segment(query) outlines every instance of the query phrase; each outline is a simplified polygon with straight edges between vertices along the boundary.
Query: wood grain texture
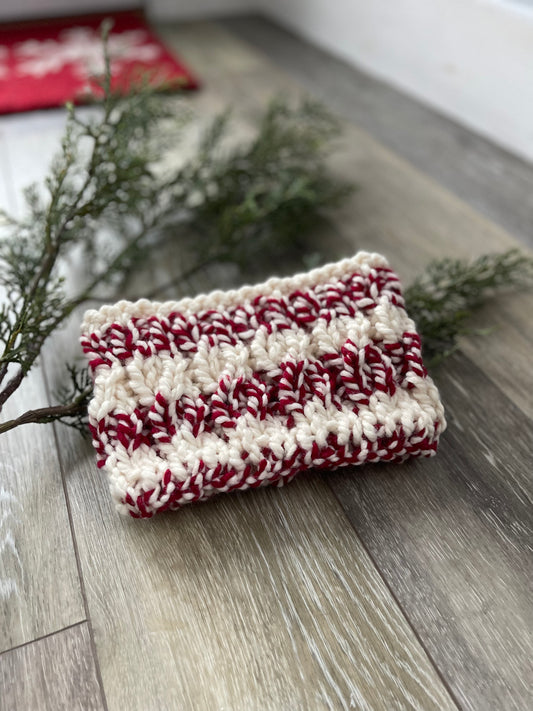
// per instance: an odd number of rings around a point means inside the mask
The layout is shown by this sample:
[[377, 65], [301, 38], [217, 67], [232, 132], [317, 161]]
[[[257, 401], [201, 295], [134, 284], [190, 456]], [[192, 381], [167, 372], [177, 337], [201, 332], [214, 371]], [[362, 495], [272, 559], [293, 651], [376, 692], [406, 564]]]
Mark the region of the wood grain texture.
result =
[[489, 330], [488, 337], [465, 337], [461, 339], [461, 350], [487, 374], [491, 377], [501, 390], [526, 414], [529, 419], [533, 418], [533, 326], [532, 321], [533, 299], [530, 292], [525, 292], [500, 299], [496, 305], [493, 301], [477, 314], [475, 327]]
[[83, 623], [0, 655], [0, 707], [6, 711], [104, 711], [104, 705], [96, 674], [87, 625]]
[[110, 709], [233, 709], [282, 709], [286, 710], [329, 709], [452, 709], [456, 708], [327, 486], [311, 474], [281, 490], [273, 488], [217, 498], [210, 503], [187, 507], [178, 512], [143, 521], [120, 518], [112, 508], [105, 476], [94, 466], [94, 454], [69, 432], [61, 433], [62, 449], [88, 600], [106, 697]]
[[250, 43], [312, 94], [320, 99], [336, 113], [364, 129], [378, 141], [441, 184], [480, 213], [501, 226], [522, 242], [533, 249], [533, 166], [492, 143], [488, 140], [385, 83], [349, 65], [262, 17], [232, 17], [220, 21], [223, 26]]
[[533, 440], [533, 425], [464, 355], [458, 355], [449, 360], [437, 379], [450, 422], [437, 457], [429, 462], [413, 462], [401, 467], [365, 467], [358, 477], [347, 471], [329, 474], [328, 481], [420, 637], [453, 690], [461, 708], [483, 711], [521, 710], [533, 707], [533, 486], [531, 475], [531, 444]]
[[[73, 545], [53, 430], [39, 425], [29, 425], [1, 435], [0, 448], [0, 651], [61, 629], [85, 618]], [[1, 417], [7, 419], [19, 414], [25, 402], [29, 408], [43, 406], [47, 403], [41, 372], [37, 370], [27, 378], [17, 395], [16, 402], [8, 402]]]

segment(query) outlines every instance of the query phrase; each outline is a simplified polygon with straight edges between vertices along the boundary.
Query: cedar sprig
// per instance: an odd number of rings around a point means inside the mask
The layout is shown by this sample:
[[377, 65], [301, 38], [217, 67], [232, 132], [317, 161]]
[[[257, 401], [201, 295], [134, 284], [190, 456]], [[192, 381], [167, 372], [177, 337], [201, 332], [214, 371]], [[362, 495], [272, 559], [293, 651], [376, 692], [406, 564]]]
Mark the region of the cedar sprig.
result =
[[[0, 313], [0, 409], [18, 388], [38, 357], [47, 338], [79, 304], [91, 297], [97, 287], [110, 281], [116, 271], [130, 268], [140, 246], [140, 239], [154, 219], [149, 209], [157, 200], [158, 181], [152, 178], [150, 146], [143, 134], [146, 129], [148, 115], [155, 122], [164, 114], [158, 101], [144, 102], [146, 89], [141, 89], [125, 102], [109, 90], [102, 101], [101, 116], [84, 121], [77, 114], [73, 106], [68, 106], [67, 124], [60, 150], [40, 191], [34, 185], [25, 191], [26, 213], [20, 220], [9, 215], [4, 221], [4, 232], [0, 242], [0, 286], [6, 297]], [[85, 283], [73, 296], [66, 291], [62, 261], [81, 245], [89, 254], [94, 248], [94, 236], [101, 226], [115, 224], [125, 215], [130, 229], [124, 231], [119, 251], [108, 264], [100, 265], [97, 260], [85, 259]]]
[[433, 261], [426, 269], [405, 291], [405, 300], [408, 313], [413, 318], [422, 337], [424, 353], [429, 364], [435, 365], [458, 349], [458, 337], [468, 334], [485, 334], [486, 330], [476, 329], [472, 324], [472, 317], [479, 308], [498, 293], [527, 287], [533, 285], [533, 258], [516, 249], [511, 249], [502, 253], [486, 254], [472, 261], [448, 258]]
[[264, 271], [265, 261], [280, 268], [278, 257], [282, 256], [289, 270], [300, 263], [310, 251], [309, 233], [327, 222], [331, 209], [340, 204], [353, 190], [353, 185], [334, 177], [325, 165], [334, 139], [340, 132], [339, 123], [318, 103], [307, 98], [295, 109], [280, 97], [272, 101], [259, 121], [255, 136], [232, 147], [228, 145], [228, 134], [232, 117], [228, 111], [216, 118], [204, 132], [195, 158], [185, 165], [175, 178], [173, 199], [185, 202], [189, 218], [187, 225], [190, 247], [194, 264], [207, 264], [226, 261], [236, 264], [249, 276], [258, 262]]
[[[178, 284], [215, 261], [229, 261], [245, 267], [258, 255], [265, 266], [281, 251], [300, 261], [307, 255], [301, 236], [325, 217], [326, 210], [349, 193], [349, 186], [333, 178], [324, 162], [337, 126], [324, 109], [309, 101], [293, 107], [282, 101], [274, 101], [268, 108], [251, 140], [233, 149], [226, 147], [230, 116], [218, 116], [207, 129], [195, 155], [178, 169], [163, 171], [157, 165], [163, 151], [173, 150], [189, 111], [166, 101], [145, 84], [124, 98], [111, 90], [109, 58], [106, 54], [106, 71], [100, 85], [103, 95], [98, 112], [83, 116], [71, 105], [67, 107], [67, 123], [60, 150], [41, 189], [34, 186], [25, 191], [26, 211], [20, 220], [5, 214], [0, 242], [0, 287], [3, 299], [0, 309], [0, 410], [15, 393], [38, 358], [47, 339], [80, 304], [92, 299], [112, 299], [124, 294], [128, 276], [145, 265], [157, 244], [172, 242], [172, 252], [180, 257], [172, 283]], [[73, 368], [68, 374], [72, 384], [59, 405], [25, 413], [0, 425], [0, 434], [26, 422], [70, 421], [79, 425], [90, 387]], [[269, 248], [275, 234], [277, 251]]]

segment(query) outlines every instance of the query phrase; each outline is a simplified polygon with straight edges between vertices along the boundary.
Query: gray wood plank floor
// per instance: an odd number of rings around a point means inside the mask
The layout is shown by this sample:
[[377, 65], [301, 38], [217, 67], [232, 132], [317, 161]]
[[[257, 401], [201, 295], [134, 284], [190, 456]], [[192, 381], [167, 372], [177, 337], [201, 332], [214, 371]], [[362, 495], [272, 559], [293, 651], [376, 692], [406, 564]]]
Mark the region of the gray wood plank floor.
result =
[[[0, 438], [0, 652], [48, 634], [85, 619], [74, 549], [59, 466], [53, 429], [32, 425], [25, 429], [15, 429]], [[31, 403], [32, 408], [46, 405], [47, 399], [41, 371], [37, 370], [28, 377], [20, 392], [21, 402]], [[19, 414], [20, 403], [9, 402], [1, 415], [7, 419]]]
[[18, 647], [0, 655], [0, 707], [5, 711], [56, 711], [60, 710], [79, 711], [105, 711], [97, 676], [87, 623], [83, 623], [68, 628], [29, 644]]
[[220, 21], [222, 25], [250, 43], [338, 114], [362, 127], [372, 136], [457, 195], [481, 213], [503, 227], [525, 244], [533, 248], [533, 166], [465, 127], [442, 115], [389, 85], [354, 68], [262, 17], [230, 17]]
[[219, 498], [209, 503], [143, 522], [121, 519], [113, 510], [102, 474], [95, 469], [92, 448], [82, 448], [79, 435], [64, 431], [62, 451], [90, 611], [106, 697], [110, 709], [256, 709], [424, 709], [447, 710], [456, 708], [435, 670], [325, 483], [312, 473], [282, 492], [274, 488]]
[[[95, 468], [93, 451], [76, 434], [58, 426], [57, 452], [51, 429], [18, 430], [15, 448], [42, 459], [22, 462], [15, 481], [8, 473], [1, 481], [40, 493], [13, 525], [9, 511], [1, 530], [7, 552], [55, 543], [56, 559], [50, 554], [36, 566], [29, 553], [18, 567], [34, 578], [24, 605], [0, 607], [0, 630], [8, 632], [0, 659], [0, 707], [10, 709], [170, 709], [215, 710], [414, 709], [519, 710], [533, 706], [533, 641], [531, 476], [531, 392], [532, 294], [521, 294], [498, 302], [480, 318], [497, 323], [497, 330], [484, 339], [465, 339], [461, 351], [437, 374], [450, 424], [437, 459], [393, 467], [374, 467], [331, 474], [306, 473], [283, 490], [269, 489], [228, 496], [148, 521], [125, 520], [114, 514], [103, 475]], [[503, 219], [517, 195], [526, 195], [518, 162], [508, 174], [505, 199], [492, 215], [488, 209], [496, 183], [483, 176], [492, 147], [480, 138], [470, 160], [449, 161], [443, 175], [434, 173], [431, 144], [459, 146], [461, 130], [406, 99], [403, 113], [400, 95], [361, 76], [354, 84], [367, 82], [367, 110], [347, 117], [344, 140], [331, 159], [333, 169], [359, 183], [359, 191], [338, 214], [336, 234], [324, 236], [324, 254], [350, 254], [361, 246], [385, 252], [406, 283], [434, 256], [475, 254], [516, 244], [503, 225], [518, 238], [527, 217]], [[164, 36], [205, 80], [205, 89], [190, 100], [204, 118], [233, 103], [239, 136], [246, 135], [260, 106], [274, 93], [300, 94], [308, 79], [297, 75], [307, 60], [310, 72], [340, 71], [336, 62], [261, 21], [230, 21], [166, 27]], [[23, 183], [42, 174], [46, 166], [34, 159], [37, 146], [43, 159], [51, 153], [64, 124], [60, 111], [0, 119], [1, 197], [11, 207]], [[360, 127], [386, 102], [407, 133], [414, 115], [428, 124], [419, 147], [406, 162], [385, 135], [375, 139]], [[62, 358], [75, 344], [80, 315], [49, 348], [44, 363], [51, 391], [61, 377]], [[62, 598], [51, 608], [53, 565], [58, 566]], [[453, 170], [477, 187], [461, 201]], [[57, 506], [61, 512], [56, 532], [49, 514]], [[33, 386], [45, 398], [40, 370]], [[355, 94], [338, 88], [350, 107]], [[382, 131], [392, 131], [394, 121], [383, 119]], [[43, 470], [52, 486], [42, 490]], [[476, 189], [488, 205], [476, 205]], [[346, 116], [341, 104], [331, 107]], [[501, 153], [502, 165], [512, 158]]]
[[526, 709], [531, 696], [533, 672], [530, 651], [533, 647], [533, 608], [532, 604], [533, 556], [533, 482], [530, 469], [524, 469], [524, 462], [530, 461], [533, 429], [520, 412], [466, 357], [457, 354], [438, 373], [438, 384], [448, 412], [448, 429], [444, 435], [439, 456], [427, 467], [423, 462], [412, 462], [403, 467], [386, 466], [332, 474], [326, 477], [393, 592], [464, 709]]

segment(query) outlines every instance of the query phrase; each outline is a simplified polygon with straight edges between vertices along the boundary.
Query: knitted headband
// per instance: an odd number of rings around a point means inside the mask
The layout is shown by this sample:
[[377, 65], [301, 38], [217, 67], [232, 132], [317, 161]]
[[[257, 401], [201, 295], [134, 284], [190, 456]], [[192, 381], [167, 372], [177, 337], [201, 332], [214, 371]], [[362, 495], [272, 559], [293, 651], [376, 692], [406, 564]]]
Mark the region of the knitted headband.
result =
[[445, 421], [438, 392], [422, 363], [420, 339], [404, 308], [400, 282], [381, 255], [361, 252], [354, 257], [289, 278], [273, 278], [260, 285], [224, 292], [218, 291], [177, 302], [124, 301], [85, 313], [81, 342], [94, 379], [94, 395], [89, 408], [90, 425], [99, 465], [108, 471], [112, 496], [119, 512], [142, 518], [223, 492], [275, 483], [281, 486], [301, 470], [316, 467], [330, 469], [345, 465], [380, 461], [400, 461], [409, 457], [434, 455]]

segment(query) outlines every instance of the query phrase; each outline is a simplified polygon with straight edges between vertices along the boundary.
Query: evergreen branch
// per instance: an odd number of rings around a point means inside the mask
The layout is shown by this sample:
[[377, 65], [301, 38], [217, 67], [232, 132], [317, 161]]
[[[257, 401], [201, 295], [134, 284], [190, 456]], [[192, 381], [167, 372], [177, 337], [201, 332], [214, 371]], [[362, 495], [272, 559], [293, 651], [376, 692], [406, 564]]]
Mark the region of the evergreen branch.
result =
[[[174, 244], [176, 254], [184, 255], [177, 270], [181, 284], [213, 262], [236, 262], [242, 267], [290, 253], [296, 262], [306, 257], [302, 235], [323, 218], [328, 208], [345, 197], [350, 187], [333, 179], [325, 165], [326, 150], [338, 127], [321, 106], [307, 102], [294, 109], [278, 99], [267, 108], [253, 140], [230, 151], [224, 148], [230, 119], [226, 113], [212, 120], [194, 156], [180, 168], [162, 175], [153, 169], [175, 128], [183, 125], [184, 110], [173, 124], [160, 131], [161, 121], [173, 118], [174, 106], [160, 102], [146, 83], [124, 98], [112, 93], [109, 56], [105, 42], [109, 28], [103, 29], [105, 69], [100, 85], [102, 97], [100, 118], [81, 120], [73, 106], [67, 106], [67, 123], [60, 150], [44, 183], [45, 192], [32, 187], [26, 191], [27, 215], [21, 220], [3, 216], [7, 236], [0, 238], [0, 283], [7, 301], [0, 305], [0, 385], [10, 378], [0, 391], [0, 409], [13, 396], [38, 357], [47, 339], [81, 303], [94, 298], [100, 288], [113, 289], [151, 256], [151, 246], [163, 242]], [[65, 260], [78, 256], [80, 246], [85, 256], [86, 279], [65, 281], [61, 274]], [[68, 409], [78, 398], [79, 388], [71, 393], [71, 402], [52, 410], [54, 419], [78, 417], [80, 408]], [[46, 414], [41, 410], [31, 415], [31, 421], [45, 421]], [[28, 421], [23, 414], [9, 425]]]
[[512, 249], [502, 253], [484, 255], [475, 260], [444, 259], [431, 262], [426, 270], [405, 292], [406, 309], [414, 320], [422, 337], [425, 356], [430, 364], [435, 365], [456, 350], [459, 336], [467, 334], [483, 333], [469, 325], [472, 317], [479, 308], [498, 293], [533, 286], [533, 258], [524, 254], [519, 249]]

